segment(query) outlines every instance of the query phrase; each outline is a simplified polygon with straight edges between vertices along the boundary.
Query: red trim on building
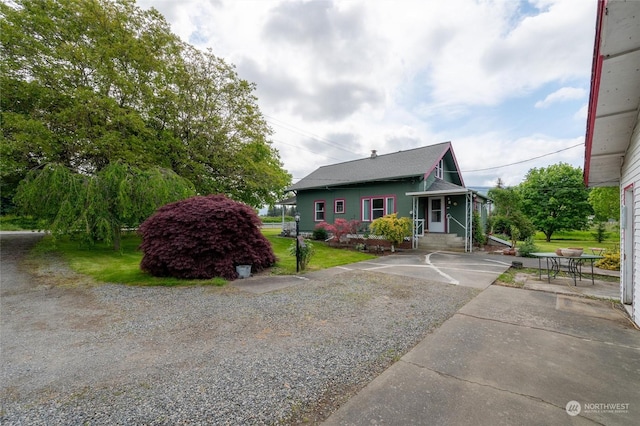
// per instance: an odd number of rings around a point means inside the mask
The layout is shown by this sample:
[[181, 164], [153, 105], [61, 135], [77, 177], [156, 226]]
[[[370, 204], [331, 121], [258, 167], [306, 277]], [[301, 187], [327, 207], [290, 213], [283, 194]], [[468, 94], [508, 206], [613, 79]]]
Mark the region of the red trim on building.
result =
[[627, 192], [634, 189], [634, 183], [629, 184], [629, 185], [622, 189], [622, 200], [623, 205], [626, 205], [626, 192]]
[[600, 53], [600, 47], [604, 17], [606, 10], [607, 0], [598, 0], [596, 27], [593, 58], [590, 94], [585, 145], [584, 183], [588, 187], [590, 169], [590, 165], [593, 143], [593, 134], [595, 123], [598, 98], [601, 78], [603, 59]]

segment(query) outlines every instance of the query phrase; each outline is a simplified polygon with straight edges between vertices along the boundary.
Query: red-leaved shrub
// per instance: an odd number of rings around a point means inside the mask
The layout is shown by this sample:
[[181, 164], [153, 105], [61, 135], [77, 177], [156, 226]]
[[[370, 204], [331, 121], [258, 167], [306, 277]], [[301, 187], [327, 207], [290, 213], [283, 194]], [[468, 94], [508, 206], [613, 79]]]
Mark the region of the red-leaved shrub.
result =
[[144, 254], [141, 263], [141, 269], [155, 276], [166, 276], [195, 279], [206, 279], [214, 277], [221, 277], [232, 280], [238, 277], [235, 266], [240, 265], [252, 265], [252, 272], [258, 272], [274, 264], [276, 257], [269, 242], [260, 231], [261, 222], [258, 216], [249, 206], [232, 200], [222, 195], [197, 196], [163, 206], [159, 209], [141, 225], [138, 232], [142, 237], [141, 248]]
[[352, 234], [357, 234], [360, 222], [356, 220], [346, 221], [348, 220], [340, 218], [335, 220], [334, 224], [330, 224], [326, 222], [322, 222], [317, 225], [316, 224], [316, 228], [321, 228], [332, 234], [333, 238], [336, 242], [343, 242], [347, 235]]

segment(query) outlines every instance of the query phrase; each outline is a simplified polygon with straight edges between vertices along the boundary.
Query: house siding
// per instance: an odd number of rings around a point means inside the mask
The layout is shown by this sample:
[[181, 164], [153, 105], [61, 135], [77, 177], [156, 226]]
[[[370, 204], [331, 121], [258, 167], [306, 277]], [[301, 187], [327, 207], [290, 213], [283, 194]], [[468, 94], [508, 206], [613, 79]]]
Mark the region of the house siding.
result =
[[[640, 122], [640, 113], [636, 119], [636, 123], [621, 171], [621, 199], [628, 208], [626, 213], [633, 216], [631, 223], [633, 228], [627, 232], [621, 228], [621, 259], [627, 259], [622, 262], [631, 262], [633, 281], [633, 291], [632, 318], [636, 324], [640, 324], [640, 208], [640, 127], [638, 123]], [[631, 253], [626, 252], [628, 244], [625, 240], [625, 235], [633, 235]], [[625, 285], [625, 274], [621, 272], [621, 300], [623, 295], [623, 289]], [[632, 200], [624, 199], [626, 193], [627, 199], [630, 193]], [[621, 226], [625, 225], [621, 221]], [[624, 268], [623, 264], [620, 269]]]
[[458, 171], [456, 167], [456, 162], [452, 151], [448, 151], [444, 157], [444, 173], [443, 180], [457, 185], [464, 186], [461, 176]]
[[432, 171], [422, 182], [420, 186], [419, 191], [424, 191], [433, 184], [436, 179], [435, 176], [435, 171]]
[[[319, 222], [315, 220], [314, 203], [321, 199], [326, 205], [324, 221], [332, 224], [339, 219], [361, 222], [360, 230], [364, 232], [374, 215], [364, 219], [362, 209], [366, 199], [381, 198], [385, 200], [384, 215], [393, 212], [387, 208], [387, 200], [393, 200], [393, 210], [398, 216], [421, 220], [414, 222], [419, 226], [423, 221], [426, 232], [444, 232], [440, 226], [432, 226], [433, 230], [429, 229], [427, 210], [431, 197], [444, 198], [449, 197], [444, 205], [445, 232], [465, 236], [465, 228], [454, 220], [447, 221], [446, 215], [450, 214], [461, 223], [465, 223], [465, 212], [466, 194], [462, 177], [450, 142], [369, 158], [320, 167], [309, 175], [288, 189], [295, 191], [297, 208], [300, 213], [299, 231], [306, 234], [313, 232]], [[345, 210], [337, 214], [334, 207], [338, 199]], [[436, 167], [441, 165], [442, 179], [436, 179]], [[406, 193], [419, 193], [408, 197]], [[451, 206], [447, 203], [451, 198]]]
[[[361, 222], [361, 227], [363, 231], [370, 222], [363, 222], [361, 215], [362, 199], [371, 197], [380, 198], [395, 196], [395, 211], [399, 217], [407, 217], [412, 218], [412, 198], [404, 195], [408, 192], [420, 191], [423, 186], [423, 181], [415, 179], [400, 183], [381, 183], [370, 185], [355, 185], [350, 187], [327, 189], [319, 189], [299, 190], [297, 196], [297, 205], [300, 212], [310, 212], [310, 216], [304, 213], [301, 217], [299, 226], [300, 232], [311, 233], [319, 222], [315, 220], [315, 203], [320, 200], [325, 202], [325, 222], [333, 224], [337, 218], [349, 221], [354, 220]], [[450, 214], [464, 224], [466, 197], [463, 195], [444, 196], [445, 232], [455, 234], [461, 237], [465, 237], [465, 229], [454, 220], [447, 220], [445, 215]], [[427, 212], [428, 198], [421, 198], [418, 205], [417, 219], [425, 219], [425, 230], [430, 231], [428, 227]], [[345, 212], [336, 214], [333, 207], [336, 200], [344, 200]], [[486, 221], [486, 206], [483, 206], [484, 214]]]
[[[325, 211], [325, 222], [334, 223], [336, 219], [354, 220], [361, 221], [361, 199], [368, 197], [395, 197], [395, 211], [399, 217], [410, 217], [410, 212], [412, 208], [412, 202], [411, 197], [406, 197], [404, 193], [419, 190], [422, 186], [422, 178], [416, 178], [393, 182], [378, 182], [370, 184], [348, 185], [338, 188], [332, 188], [299, 190], [297, 194], [297, 204], [299, 210], [313, 212], [314, 202], [320, 199], [325, 201], [327, 207]], [[317, 224], [313, 217], [306, 217], [302, 215], [300, 221], [300, 232], [312, 232]], [[336, 200], [344, 200], [344, 213], [335, 213], [333, 207]]]
[[[442, 180], [447, 182], [462, 186], [462, 181], [458, 172], [454, 158], [451, 152], [452, 151], [448, 151], [443, 158], [443, 175]], [[420, 186], [420, 191], [423, 191], [430, 187], [436, 180], [436, 172], [435, 167], [426, 177]]]
[[[464, 226], [463, 228], [464, 223], [466, 204], [466, 196], [462, 195], [455, 195], [453, 196], [445, 196], [444, 200], [445, 202], [445, 221], [446, 225], [445, 230], [446, 233], [453, 233], [464, 238], [465, 233]], [[449, 215], [448, 214], [459, 219], [460, 224], [454, 220], [447, 220], [446, 215]]]

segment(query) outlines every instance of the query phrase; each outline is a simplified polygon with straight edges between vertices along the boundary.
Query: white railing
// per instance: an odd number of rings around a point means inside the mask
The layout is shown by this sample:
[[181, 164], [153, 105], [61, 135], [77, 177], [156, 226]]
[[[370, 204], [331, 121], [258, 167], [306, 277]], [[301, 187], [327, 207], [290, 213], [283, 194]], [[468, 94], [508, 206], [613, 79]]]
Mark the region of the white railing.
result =
[[[446, 218], [447, 218], [448, 221], [451, 220], [452, 220], [462, 227], [465, 231], [467, 230], [466, 226], [465, 226], [453, 217], [451, 214], [447, 214]], [[450, 227], [449, 222], [447, 223], [447, 227], [449, 230], [449, 226]]]
[[424, 228], [425, 220], [423, 219], [415, 219], [414, 222], [414, 236], [417, 237], [423, 237], [425, 234], [425, 226]]

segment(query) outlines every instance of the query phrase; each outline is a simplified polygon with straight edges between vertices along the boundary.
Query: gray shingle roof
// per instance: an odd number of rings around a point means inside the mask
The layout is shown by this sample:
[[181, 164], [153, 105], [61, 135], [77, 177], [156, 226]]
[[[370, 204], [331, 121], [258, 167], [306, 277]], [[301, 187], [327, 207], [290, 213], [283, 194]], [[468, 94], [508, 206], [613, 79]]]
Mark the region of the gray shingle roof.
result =
[[421, 176], [430, 171], [451, 147], [450, 141], [437, 144], [388, 154], [379, 155], [374, 158], [369, 157], [321, 167], [287, 189], [294, 190], [329, 187], [340, 185], [394, 179], [415, 176]]
[[467, 188], [448, 182], [438, 179], [436, 179], [432, 184], [426, 191], [436, 191], [440, 192], [445, 191], [453, 191], [451, 192], [460, 191], [467, 191]]

